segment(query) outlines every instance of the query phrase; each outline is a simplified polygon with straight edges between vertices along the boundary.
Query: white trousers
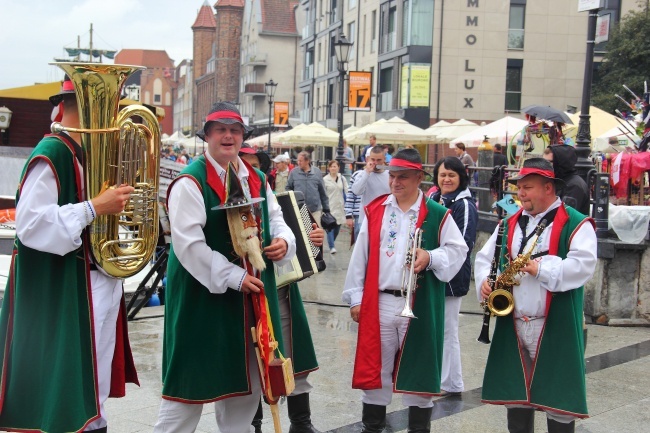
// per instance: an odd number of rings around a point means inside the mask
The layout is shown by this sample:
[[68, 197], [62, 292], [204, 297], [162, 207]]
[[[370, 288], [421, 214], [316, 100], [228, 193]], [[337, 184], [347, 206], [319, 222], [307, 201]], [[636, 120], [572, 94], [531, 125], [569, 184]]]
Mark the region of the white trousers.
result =
[[[249, 433], [251, 429], [251, 423], [257, 410], [261, 395], [261, 387], [256, 356], [251, 342], [249, 349], [249, 367], [251, 383], [251, 394], [227, 398], [214, 402], [215, 417], [220, 433]], [[191, 433], [195, 431], [200, 420], [204, 404], [191, 404], [162, 399], [159, 412], [158, 420], [154, 427], [153, 433]]]
[[441, 389], [450, 392], [460, 392], [464, 391], [464, 385], [462, 375], [462, 370], [460, 350], [460, 344], [458, 334], [458, 330], [459, 316], [462, 298], [447, 296], [445, 299], [445, 320], [443, 354], [441, 372]]
[[[282, 335], [285, 352], [283, 356], [290, 358], [292, 357], [291, 336], [291, 315], [289, 299], [289, 285], [278, 290], [279, 308], [282, 330]], [[313, 388], [307, 379], [309, 374], [304, 374], [299, 376], [295, 377], [295, 390], [289, 395], [293, 396], [310, 392]]]
[[90, 271], [94, 320], [94, 329], [97, 363], [98, 389], [101, 417], [88, 425], [85, 430], [93, 430], [107, 426], [104, 404], [108, 397], [110, 390], [112, 363], [115, 347], [117, 318], [122, 297], [122, 280], [109, 277], [97, 271]]
[[[396, 297], [391, 294], [386, 294], [379, 292], [379, 307], [380, 329], [382, 360], [382, 369], [381, 373], [382, 385], [381, 389], [363, 391], [362, 403], [386, 406], [392, 402], [393, 384], [392, 379], [396, 355], [402, 344], [410, 319], [399, 316], [405, 306], [405, 297]], [[416, 406], [424, 408], [433, 407], [433, 397], [429, 397], [412, 394], [403, 394], [402, 401], [405, 406]]]
[[[522, 348], [523, 357], [528, 372], [536, 355], [539, 338], [544, 324], [544, 318], [538, 318], [530, 320], [516, 319], [515, 326], [519, 342]], [[550, 410], [545, 410], [547, 418], [554, 420], [561, 423], [569, 423], [578, 418], [571, 415], [563, 414]], [[506, 405], [506, 408], [530, 408], [530, 406], [522, 405]]]

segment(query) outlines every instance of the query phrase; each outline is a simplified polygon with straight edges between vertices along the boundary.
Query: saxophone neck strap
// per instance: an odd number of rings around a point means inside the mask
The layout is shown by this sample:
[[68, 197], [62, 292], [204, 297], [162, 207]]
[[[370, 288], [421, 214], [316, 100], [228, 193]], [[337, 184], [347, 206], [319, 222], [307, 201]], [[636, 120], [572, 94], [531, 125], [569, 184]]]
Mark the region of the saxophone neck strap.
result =
[[522, 254], [526, 246], [531, 238], [535, 235], [542, 224], [543, 226], [539, 232], [540, 236], [543, 231], [554, 219], [556, 215], [559, 208], [555, 208], [547, 213], [540, 221], [535, 228], [530, 234], [526, 234], [526, 230], [529, 220], [529, 216], [521, 214], [518, 220], [518, 224], [522, 232], [522, 238], [519, 249], [518, 255]]

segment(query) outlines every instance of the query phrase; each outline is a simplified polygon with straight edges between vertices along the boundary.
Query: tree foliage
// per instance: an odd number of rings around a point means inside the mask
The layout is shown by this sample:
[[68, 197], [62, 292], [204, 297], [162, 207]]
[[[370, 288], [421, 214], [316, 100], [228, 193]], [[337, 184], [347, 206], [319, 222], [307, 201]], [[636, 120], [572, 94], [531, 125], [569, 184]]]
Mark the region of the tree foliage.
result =
[[630, 109], [613, 95], [618, 94], [629, 101], [632, 97], [621, 85], [626, 85], [640, 97], [643, 97], [644, 81], [649, 81], [650, 87], [650, 13], [646, 0], [638, 2], [641, 9], [627, 13], [618, 25], [610, 33], [610, 38], [607, 44], [607, 52], [599, 69], [594, 78], [592, 89], [592, 104], [612, 114], [616, 108], [628, 111]]

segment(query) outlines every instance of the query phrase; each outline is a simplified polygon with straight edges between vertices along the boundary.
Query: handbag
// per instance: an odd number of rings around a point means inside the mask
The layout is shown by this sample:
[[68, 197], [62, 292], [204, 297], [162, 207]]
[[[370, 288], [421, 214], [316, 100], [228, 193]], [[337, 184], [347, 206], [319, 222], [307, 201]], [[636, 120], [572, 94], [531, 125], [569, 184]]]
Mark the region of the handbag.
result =
[[327, 212], [323, 212], [321, 216], [321, 227], [327, 231], [335, 229], [338, 224], [337, 223], [336, 219], [331, 213]]

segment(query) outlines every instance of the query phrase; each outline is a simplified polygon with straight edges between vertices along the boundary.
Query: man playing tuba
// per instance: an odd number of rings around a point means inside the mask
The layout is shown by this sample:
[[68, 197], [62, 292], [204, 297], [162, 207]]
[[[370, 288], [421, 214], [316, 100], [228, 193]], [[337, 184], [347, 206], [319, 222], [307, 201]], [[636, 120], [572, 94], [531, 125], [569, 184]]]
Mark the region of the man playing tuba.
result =
[[[531, 158], [525, 161], [518, 177], [508, 180], [517, 186], [522, 209], [504, 221], [503, 253], [499, 261], [499, 271], [505, 274], [509, 263], [522, 253], [530, 251], [533, 257], [520, 269], [519, 284], [513, 287], [514, 309], [512, 313], [497, 319], [484, 377], [482, 397], [485, 403], [506, 405], [508, 430], [512, 433], [533, 433], [535, 408], [546, 412], [549, 433], [569, 433], [574, 431], [575, 419], [587, 418], [583, 332], [583, 286], [593, 275], [596, 263], [597, 241], [592, 220], [570, 207], [563, 204], [556, 194], [556, 184], [563, 181], [556, 179], [552, 164], [542, 158]], [[487, 281], [497, 241], [496, 230], [475, 258], [475, 281], [479, 300], [487, 299], [492, 291]], [[536, 233], [538, 228], [543, 231], [537, 238]]]
[[[393, 392], [404, 393], [403, 402], [409, 409], [408, 431], [429, 432], [433, 396], [440, 393], [441, 370], [444, 327], [445, 282], [452, 279], [463, 264], [468, 248], [456, 224], [447, 209], [424, 196], [419, 187], [425, 175], [419, 153], [414, 149], [403, 149], [392, 158], [390, 165], [378, 167], [389, 171], [389, 183], [391, 194], [379, 196], [365, 207], [365, 216], [352, 255], [344, 287], [343, 301], [349, 303], [352, 318], [359, 323], [358, 339], [353, 378], [353, 388], [363, 389], [363, 433], [380, 433], [386, 425], [386, 407], [391, 401]], [[423, 232], [421, 245], [417, 246], [414, 256], [414, 275], [421, 278], [411, 286], [415, 319], [400, 316], [407, 302], [402, 292], [402, 272], [408, 251], [412, 251], [411, 243], [418, 228]]]
[[[134, 188], [127, 185], [107, 189], [95, 197], [85, 197], [83, 161], [84, 156], [78, 133], [47, 134], [36, 147], [28, 159], [22, 174], [17, 194], [16, 237], [11, 269], [0, 319], [1, 382], [0, 407], [0, 426], [21, 431], [83, 431], [106, 432], [107, 425], [104, 404], [108, 397], [122, 397], [125, 393], [125, 381], [138, 383], [129, 345], [124, 306], [122, 280], [107, 275], [93, 263], [87, 239], [87, 228], [97, 216], [118, 214], [123, 210]], [[64, 127], [80, 127], [77, 102], [72, 81], [66, 76], [61, 92], [51, 97], [57, 118]]]

